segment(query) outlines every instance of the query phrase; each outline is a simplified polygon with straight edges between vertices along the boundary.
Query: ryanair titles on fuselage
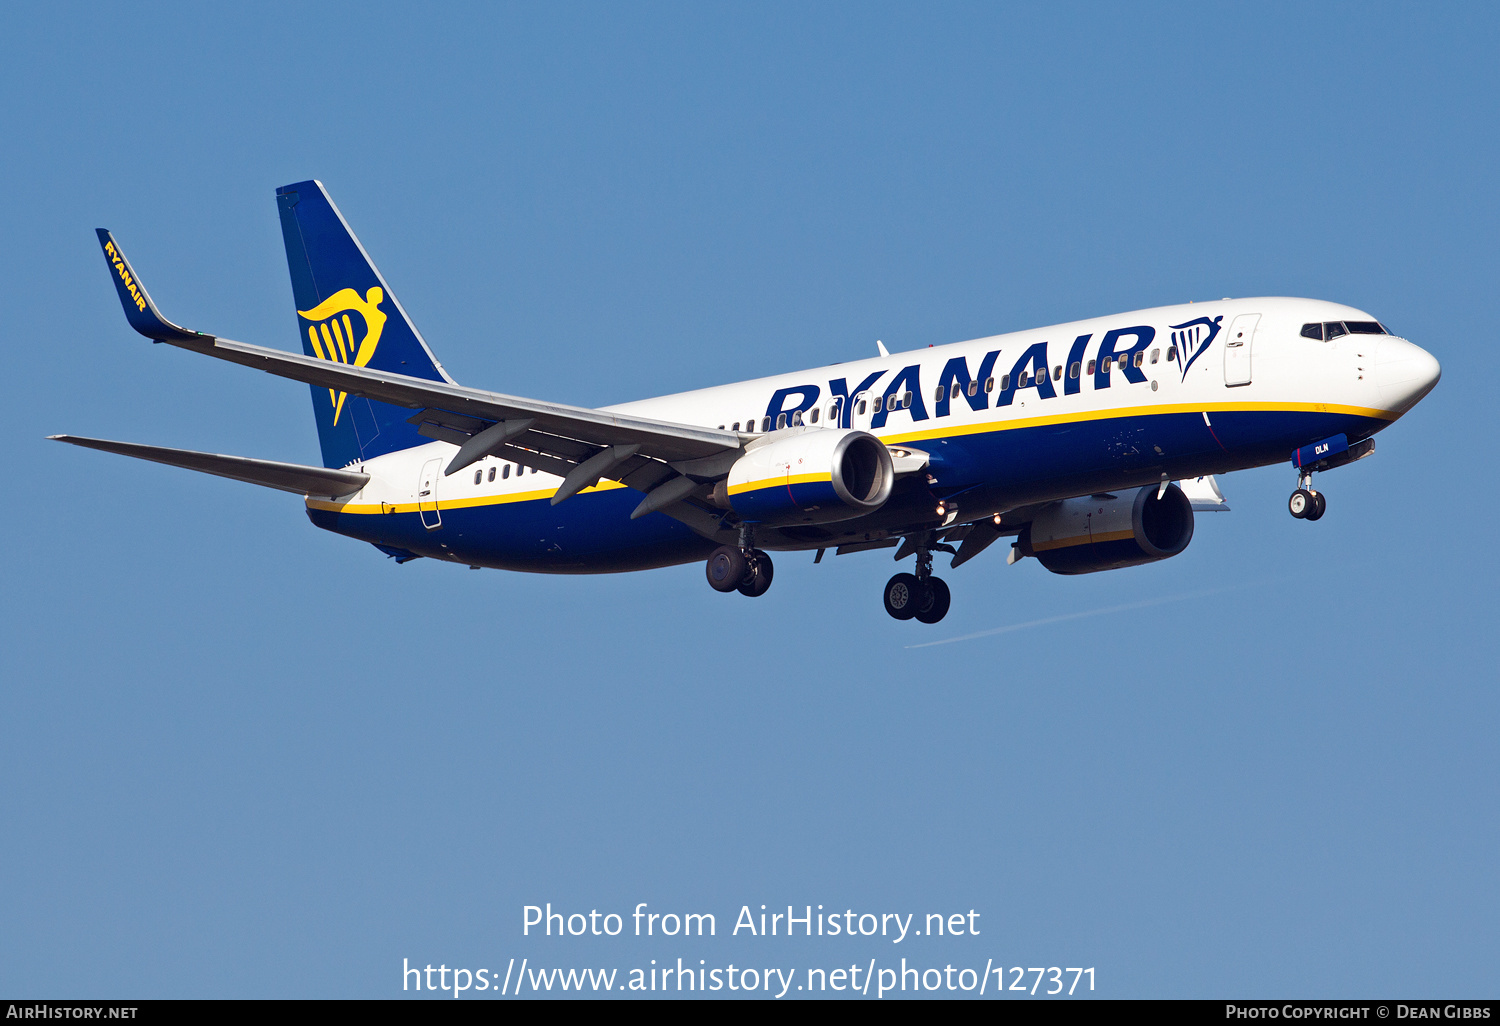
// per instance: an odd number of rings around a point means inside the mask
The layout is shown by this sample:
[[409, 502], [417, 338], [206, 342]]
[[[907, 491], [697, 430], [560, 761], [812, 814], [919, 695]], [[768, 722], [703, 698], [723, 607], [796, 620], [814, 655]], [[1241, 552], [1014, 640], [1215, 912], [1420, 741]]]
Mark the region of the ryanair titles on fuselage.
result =
[[[1029, 345], [997, 379], [996, 366], [1002, 349], [985, 352], [973, 370], [966, 355], [947, 359], [930, 396], [922, 385], [920, 364], [907, 365], [877, 387], [890, 371], [876, 370], [852, 386], [845, 376], [828, 381], [828, 398], [838, 400], [839, 427], [850, 428], [857, 401], [864, 397], [871, 405], [870, 429], [884, 428], [891, 411], [906, 412], [914, 422], [949, 416], [956, 400], [963, 400], [973, 412], [987, 409], [993, 392], [996, 408], [1010, 406], [1019, 392], [1031, 388], [1041, 400], [1080, 393], [1087, 377], [1093, 390], [1110, 389], [1116, 370], [1129, 385], [1147, 383], [1146, 356], [1158, 336], [1155, 328], [1145, 324], [1107, 330], [1090, 353], [1094, 333], [1079, 334], [1068, 347], [1066, 360], [1054, 364], [1046, 340]], [[1183, 378], [1196, 360], [1210, 347], [1222, 327], [1223, 316], [1197, 318], [1171, 327], [1166, 361], [1178, 367]], [[801, 384], [776, 389], [766, 407], [765, 420], [770, 427], [798, 423], [823, 397], [818, 384]], [[934, 402], [931, 415], [928, 411], [927, 400]]]

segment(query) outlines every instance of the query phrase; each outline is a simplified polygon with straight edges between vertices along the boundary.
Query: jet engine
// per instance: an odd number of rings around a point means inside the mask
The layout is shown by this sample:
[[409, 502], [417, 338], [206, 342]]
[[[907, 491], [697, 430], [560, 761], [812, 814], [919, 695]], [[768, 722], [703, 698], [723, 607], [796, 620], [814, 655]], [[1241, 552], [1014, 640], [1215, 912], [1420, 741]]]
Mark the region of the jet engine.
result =
[[727, 478], [715, 488], [714, 499], [721, 506], [732, 509], [745, 520], [775, 526], [826, 523], [856, 518], [880, 508], [891, 495], [895, 475], [891, 456], [885, 445], [868, 432], [844, 429], [805, 428], [779, 432], [756, 442], [731, 468]]
[[1030, 522], [1017, 545], [1022, 555], [1033, 555], [1047, 570], [1061, 574], [1080, 574], [1150, 563], [1173, 556], [1186, 549], [1194, 533], [1194, 515], [1190, 501], [1176, 484], [1170, 484], [1158, 499], [1159, 486], [1153, 485], [1117, 495], [1098, 495], [1067, 499], [1045, 510]]

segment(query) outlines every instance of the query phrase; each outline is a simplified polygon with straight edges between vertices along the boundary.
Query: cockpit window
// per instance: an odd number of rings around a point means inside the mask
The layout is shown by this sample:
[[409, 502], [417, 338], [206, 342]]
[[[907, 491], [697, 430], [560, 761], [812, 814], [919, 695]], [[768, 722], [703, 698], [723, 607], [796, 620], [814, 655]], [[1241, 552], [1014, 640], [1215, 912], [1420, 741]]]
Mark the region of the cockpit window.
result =
[[1347, 332], [1342, 322], [1325, 322], [1324, 326], [1326, 333], [1326, 339], [1331, 341], [1348, 333]]
[[1323, 326], [1321, 322], [1303, 324], [1300, 336], [1320, 341], [1324, 339]]
[[1348, 331], [1353, 334], [1385, 334], [1387, 333], [1379, 322], [1372, 321], [1350, 321], [1344, 323]]

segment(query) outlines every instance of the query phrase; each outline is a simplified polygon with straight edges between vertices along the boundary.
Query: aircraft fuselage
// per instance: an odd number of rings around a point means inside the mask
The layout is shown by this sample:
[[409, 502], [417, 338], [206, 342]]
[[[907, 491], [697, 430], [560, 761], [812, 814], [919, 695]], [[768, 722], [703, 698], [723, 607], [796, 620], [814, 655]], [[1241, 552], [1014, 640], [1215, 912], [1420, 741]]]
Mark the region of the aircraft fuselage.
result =
[[[852, 428], [869, 431], [891, 447], [909, 447], [930, 457], [926, 473], [903, 476], [889, 502], [873, 514], [835, 523], [756, 531], [756, 545], [767, 550], [814, 549], [892, 538], [952, 522], [957, 509], [965, 522], [1036, 503], [1278, 463], [1300, 447], [1341, 434], [1354, 444], [1395, 421], [1437, 382], [1437, 361], [1413, 344], [1389, 334], [1347, 333], [1327, 341], [1302, 335], [1304, 325], [1328, 322], [1376, 323], [1370, 315], [1343, 305], [1307, 299], [1257, 298], [1161, 307], [884, 356], [607, 407], [606, 411], [739, 432], [746, 440], [778, 432]], [[640, 494], [608, 480], [554, 506], [550, 501], [562, 479], [490, 456], [448, 477], [442, 473], [458, 446], [437, 441], [350, 464], [371, 479], [353, 496], [307, 499], [308, 514], [316, 526], [407, 553], [485, 567], [549, 573], [593, 573], [642, 569], [701, 560], [716, 544], [661, 512], [630, 520]]]

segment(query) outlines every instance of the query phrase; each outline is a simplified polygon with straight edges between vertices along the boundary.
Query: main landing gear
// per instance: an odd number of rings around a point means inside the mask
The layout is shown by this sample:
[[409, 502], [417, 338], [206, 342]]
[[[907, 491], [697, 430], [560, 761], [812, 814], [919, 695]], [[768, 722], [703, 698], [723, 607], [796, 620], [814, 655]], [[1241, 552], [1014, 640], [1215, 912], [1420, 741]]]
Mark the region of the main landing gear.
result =
[[1311, 488], [1311, 473], [1305, 471], [1299, 475], [1298, 487], [1289, 498], [1288, 507], [1290, 514], [1295, 518], [1316, 521], [1324, 515], [1327, 504], [1325, 496]]
[[942, 579], [932, 576], [932, 554], [926, 546], [918, 546], [916, 574], [898, 573], [887, 582], [883, 595], [885, 608], [889, 615], [898, 620], [916, 619], [920, 622], [931, 624], [941, 621], [948, 611], [951, 603], [950, 589]]
[[710, 556], [706, 565], [707, 582], [717, 591], [726, 593], [736, 590], [749, 597], [757, 597], [764, 594], [772, 583], [774, 569], [770, 555], [753, 547], [753, 538], [747, 530], [742, 530], [739, 546], [719, 546]]

